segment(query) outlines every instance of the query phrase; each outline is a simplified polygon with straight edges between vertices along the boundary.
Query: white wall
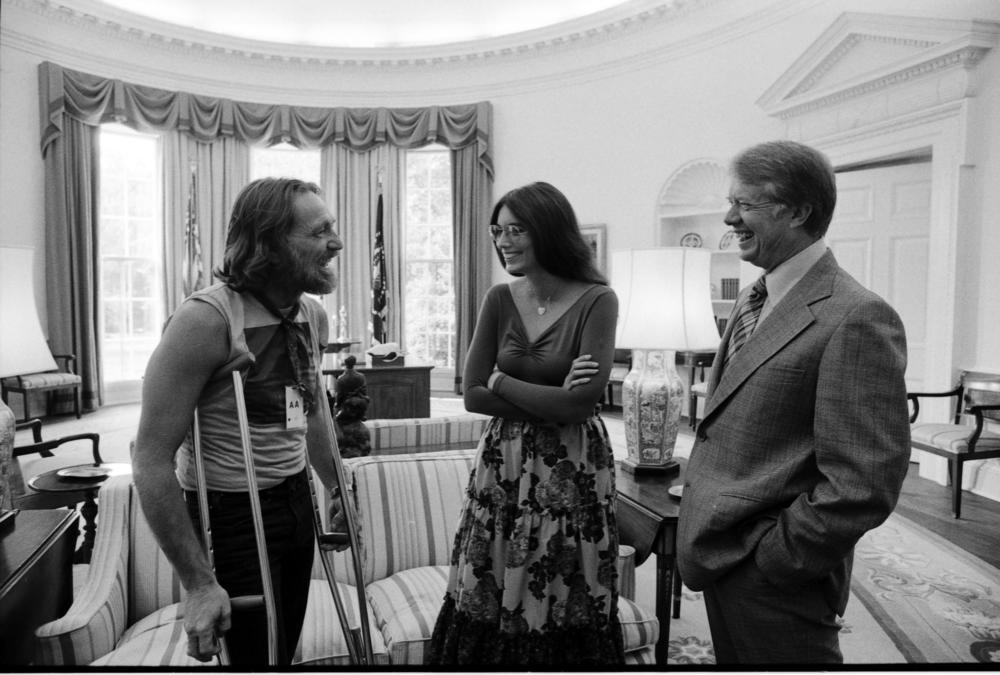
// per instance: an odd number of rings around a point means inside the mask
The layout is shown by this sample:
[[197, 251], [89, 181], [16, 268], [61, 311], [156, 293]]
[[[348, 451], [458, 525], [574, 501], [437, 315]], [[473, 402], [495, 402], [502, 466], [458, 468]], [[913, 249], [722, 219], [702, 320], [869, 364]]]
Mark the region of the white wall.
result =
[[[725, 160], [745, 145], [783, 135], [783, 123], [765, 114], [754, 102], [844, 10], [920, 16], [1000, 20], [1000, 1], [976, 0], [713, 0], [692, 14], [668, 20], [651, 19], [618, 33], [583, 40], [565, 47], [543, 47], [512, 56], [496, 55], [424, 65], [300, 64], [211, 53], [52, 17], [32, 0], [3, 0], [0, 64], [0, 242], [44, 246], [42, 166], [38, 148], [37, 63], [48, 59], [67, 67], [149, 85], [245, 100], [318, 105], [404, 106], [492, 100], [494, 107], [493, 146], [496, 172], [495, 195], [534, 179], [548, 180], [567, 193], [582, 222], [608, 224], [608, 250], [655, 245], [653, 206], [664, 181], [681, 165], [700, 156]], [[991, 216], [1000, 178], [1000, 49], [993, 49], [978, 68], [982, 79], [973, 117], [976, 135], [982, 139], [972, 173], [978, 186], [976, 202], [968, 205], [968, 232], [962, 234], [966, 256], [958, 276], [968, 298], [960, 339], [972, 365], [1000, 370], [1000, 334], [993, 326], [1000, 313], [1000, 294], [990, 290], [1000, 287], [1000, 238]]]

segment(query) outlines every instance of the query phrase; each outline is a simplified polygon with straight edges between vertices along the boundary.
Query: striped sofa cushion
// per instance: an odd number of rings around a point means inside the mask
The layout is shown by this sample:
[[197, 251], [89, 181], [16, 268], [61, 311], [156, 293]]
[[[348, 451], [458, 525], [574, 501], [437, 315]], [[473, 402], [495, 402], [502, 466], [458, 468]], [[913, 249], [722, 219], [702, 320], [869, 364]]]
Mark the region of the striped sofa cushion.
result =
[[351, 462], [362, 542], [364, 577], [366, 584], [408, 569], [449, 563], [453, 539], [475, 453], [472, 449], [466, 450], [355, 458]]
[[372, 454], [381, 455], [418, 452], [422, 446], [443, 449], [448, 446], [466, 445], [470, 448], [475, 448], [490, 418], [484, 415], [470, 413], [461, 415], [433, 418], [386, 419], [369, 420], [364, 423], [370, 431]]
[[[376, 615], [392, 664], [418, 665], [423, 663], [426, 644], [431, 635], [446, 592], [449, 567], [435, 566], [410, 569], [370, 584], [367, 588], [370, 603]], [[619, 597], [619, 617], [622, 627], [625, 651], [629, 655], [630, 663], [653, 663], [652, 651], [658, 636], [658, 623], [655, 616], [643, 610], [630, 599]]]
[[[311, 583], [309, 598], [300, 641], [292, 662], [304, 666], [348, 666], [352, 665], [330, 588], [326, 580], [314, 579]], [[344, 603], [349, 626], [359, 631], [360, 621], [358, 606], [358, 595], [355, 587], [338, 582], [339, 595]], [[367, 607], [368, 621], [373, 650], [374, 665], [389, 665], [390, 661], [383, 638], [377, 626], [373, 611]]]
[[123, 635], [118, 648], [95, 661], [90, 665], [100, 667], [193, 667], [218, 665], [214, 662], [203, 663], [187, 655], [187, 636], [183, 626], [180, 603], [176, 603], [160, 609], [145, 617], [129, 628]]
[[369, 599], [378, 621], [392, 664], [420, 665], [424, 663], [425, 646], [431, 635], [445, 595], [449, 567], [445, 566], [431, 566], [407, 570], [375, 582], [367, 587]]

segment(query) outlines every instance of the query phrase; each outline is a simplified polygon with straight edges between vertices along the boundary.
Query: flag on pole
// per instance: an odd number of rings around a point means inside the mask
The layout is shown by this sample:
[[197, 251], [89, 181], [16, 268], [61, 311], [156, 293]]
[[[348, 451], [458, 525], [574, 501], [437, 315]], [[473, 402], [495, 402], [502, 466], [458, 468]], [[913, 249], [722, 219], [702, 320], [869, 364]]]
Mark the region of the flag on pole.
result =
[[372, 332], [373, 342], [385, 343], [387, 332], [387, 294], [386, 289], [387, 279], [385, 257], [383, 226], [383, 196], [379, 192], [376, 209], [375, 237], [373, 255], [372, 284]]
[[197, 178], [195, 166], [192, 162], [184, 232], [184, 247], [182, 259], [182, 268], [183, 288], [185, 297], [204, 286], [204, 278], [200, 234], [197, 219]]

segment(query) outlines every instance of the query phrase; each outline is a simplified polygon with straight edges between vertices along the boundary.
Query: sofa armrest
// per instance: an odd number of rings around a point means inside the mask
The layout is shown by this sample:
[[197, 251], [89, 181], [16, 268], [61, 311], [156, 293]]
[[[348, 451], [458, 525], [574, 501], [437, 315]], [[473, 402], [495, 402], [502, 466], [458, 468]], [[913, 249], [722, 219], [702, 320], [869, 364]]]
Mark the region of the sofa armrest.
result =
[[127, 591], [126, 587], [129, 550], [129, 518], [132, 495], [130, 475], [110, 477], [99, 492], [100, 520], [86, 582], [78, 591], [70, 608], [63, 617], [42, 625], [36, 629], [35, 666], [65, 666], [86, 665], [113, 650], [128, 624]]

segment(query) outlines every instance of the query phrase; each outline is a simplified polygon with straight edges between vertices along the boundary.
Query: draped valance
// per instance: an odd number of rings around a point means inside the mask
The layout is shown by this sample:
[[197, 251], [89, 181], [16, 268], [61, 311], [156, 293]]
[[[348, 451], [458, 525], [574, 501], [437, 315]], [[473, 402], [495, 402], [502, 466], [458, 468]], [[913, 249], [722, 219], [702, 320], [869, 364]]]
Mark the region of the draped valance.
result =
[[300, 148], [316, 148], [338, 143], [356, 151], [366, 151], [383, 142], [408, 150], [437, 142], [454, 150], [475, 146], [480, 163], [492, 177], [492, 161], [489, 136], [492, 108], [489, 102], [415, 108], [328, 108], [245, 102], [150, 87], [71, 70], [50, 62], [43, 62], [39, 68], [40, 86], [42, 94], [41, 149], [43, 157], [52, 142], [64, 133], [64, 119], [68, 116], [90, 125], [118, 122], [140, 130], [176, 130], [206, 143], [222, 137], [232, 137], [251, 144], [271, 145], [282, 141]]

